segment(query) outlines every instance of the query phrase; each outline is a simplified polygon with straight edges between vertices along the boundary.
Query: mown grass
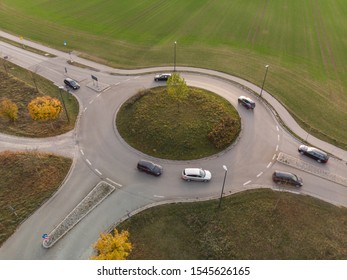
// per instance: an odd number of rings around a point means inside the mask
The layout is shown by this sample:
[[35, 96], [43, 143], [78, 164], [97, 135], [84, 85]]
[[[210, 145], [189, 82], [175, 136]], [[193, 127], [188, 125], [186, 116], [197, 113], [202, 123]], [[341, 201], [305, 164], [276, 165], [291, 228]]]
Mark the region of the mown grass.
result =
[[69, 93], [62, 91], [62, 95], [66, 106], [70, 121], [69, 123], [65, 111], [61, 113], [56, 120], [44, 122], [32, 120], [28, 112], [27, 107], [30, 101], [38, 96], [47, 95], [57, 98], [62, 102], [58, 87], [51, 82], [34, 73], [32, 73], [8, 62], [8, 61], [1, 60], [3, 68], [0, 71], [0, 102], [3, 98], [7, 98], [14, 102], [18, 107], [18, 119], [14, 122], [5, 117], [0, 117], [0, 131], [3, 133], [14, 134], [12, 135], [31, 137], [48, 137], [62, 134], [73, 129], [76, 121], [79, 109], [78, 100]]
[[289, 193], [280, 193], [265, 189], [244, 192], [224, 198], [220, 210], [217, 200], [194, 203], [179, 203], [155, 207], [144, 211], [134, 216], [117, 226], [117, 230], [128, 230], [130, 234], [130, 240], [133, 245], [133, 251], [129, 254], [129, 259], [199, 259], [204, 260], [212, 259], [216, 260], [225, 259], [303, 260], [312, 259], [347, 259], [347, 209], [337, 207], [311, 197], [294, 195]]
[[13, 152], [0, 152], [0, 241], [0, 245], [15, 231], [18, 225], [22, 222], [44, 203], [57, 189], [63, 181], [71, 166], [72, 160], [67, 158], [41, 153]]
[[[122, 137], [133, 147], [145, 153], [156, 157], [177, 160], [196, 159], [212, 155], [219, 152], [224, 149], [236, 139], [241, 129], [241, 123], [240, 118], [236, 110], [229, 102], [217, 95], [207, 91], [195, 88], [190, 88], [189, 96], [179, 104], [172, 99], [167, 93], [166, 87], [159, 87], [142, 91], [124, 103], [117, 114], [116, 122], [117, 128]], [[227, 137], [228, 138], [227, 145], [217, 148], [208, 138], [209, 132], [226, 117], [230, 117], [235, 123]]]
[[347, 149], [347, 113], [345, 109], [347, 105], [347, 68], [347, 42], [344, 38], [347, 31], [346, 5], [344, 0], [325, 1], [295, 0], [289, 1], [223, 0], [215, 1], [201, 0], [185, 1], [181, 0], [165, 1], [156, 0], [138, 1], [104, 1], [98, 0], [88, 1], [76, 0], [72, 10], [70, 1], [53, 0], [48, 2], [39, 0], [5, 0], [0, 3], [1, 28], [34, 40], [40, 41], [65, 51], [78, 50], [84, 56], [121, 68], [130, 68], [173, 64], [173, 44], [177, 40], [177, 64], [210, 68], [237, 75], [260, 86], [263, 81], [266, 63], [270, 65], [269, 71], [264, 88], [281, 101], [304, 127], [311, 127], [311, 133]]

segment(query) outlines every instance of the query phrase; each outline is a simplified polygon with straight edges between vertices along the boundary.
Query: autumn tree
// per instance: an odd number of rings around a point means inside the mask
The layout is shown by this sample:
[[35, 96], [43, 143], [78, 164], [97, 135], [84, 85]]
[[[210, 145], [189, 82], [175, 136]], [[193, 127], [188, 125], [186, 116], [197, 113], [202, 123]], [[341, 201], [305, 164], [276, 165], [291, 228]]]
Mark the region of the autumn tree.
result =
[[13, 121], [17, 120], [18, 118], [18, 108], [16, 104], [9, 99], [8, 98], [4, 98], [0, 103], [0, 116], [4, 116], [8, 118]]
[[184, 79], [179, 74], [175, 73], [169, 77], [169, 78], [167, 82], [167, 91], [169, 96], [174, 99], [177, 103], [178, 109], [180, 104], [183, 100], [187, 98], [189, 91], [189, 89]]
[[50, 97], [51, 96], [41, 96], [32, 100], [28, 105], [28, 107], [29, 113], [32, 119], [37, 120], [45, 121], [57, 119], [62, 111], [62, 107], [61, 103], [58, 99]]
[[94, 245], [94, 249], [98, 252], [96, 256], [91, 257], [91, 259], [96, 260], [125, 260], [127, 256], [128, 256], [132, 249], [132, 244], [128, 240], [129, 236], [129, 232], [127, 231], [118, 232], [115, 228], [114, 235], [107, 233], [100, 233], [100, 237]]

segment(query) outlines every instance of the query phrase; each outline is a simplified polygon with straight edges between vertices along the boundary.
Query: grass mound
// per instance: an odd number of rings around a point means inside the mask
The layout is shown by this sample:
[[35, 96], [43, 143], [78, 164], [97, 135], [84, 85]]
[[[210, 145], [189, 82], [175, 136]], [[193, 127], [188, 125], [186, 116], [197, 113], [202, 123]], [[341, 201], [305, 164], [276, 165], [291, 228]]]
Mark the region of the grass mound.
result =
[[[179, 103], [176, 102], [168, 95], [165, 87], [160, 87], [143, 91], [134, 96], [122, 105], [117, 115], [116, 122], [118, 130], [122, 137], [133, 147], [145, 153], [155, 157], [178, 160], [196, 159], [212, 155], [221, 151], [231, 144], [237, 137], [241, 128], [240, 118], [236, 110], [228, 101], [213, 93], [203, 90], [195, 88], [190, 88], [189, 96]], [[226, 122], [228, 125], [228, 133], [223, 133], [219, 127], [225, 127]]]
[[275, 192], [271, 190], [262, 189], [237, 194], [223, 199], [222, 207], [218, 210], [218, 200], [195, 203], [182, 203], [166, 205], [152, 208], [133, 216], [118, 226], [118, 230], [128, 230], [130, 234], [130, 241], [133, 245], [133, 249], [129, 256], [129, 259], [222, 259], [290, 259], [300, 260], [305, 259], [347, 259], [347, 209], [337, 207], [311, 197]]

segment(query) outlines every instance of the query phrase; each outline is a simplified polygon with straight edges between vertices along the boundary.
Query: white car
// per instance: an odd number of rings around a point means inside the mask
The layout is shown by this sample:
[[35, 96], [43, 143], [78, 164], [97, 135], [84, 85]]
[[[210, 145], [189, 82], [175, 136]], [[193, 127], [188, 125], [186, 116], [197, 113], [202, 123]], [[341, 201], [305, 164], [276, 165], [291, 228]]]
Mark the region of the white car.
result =
[[210, 180], [211, 180], [212, 176], [210, 171], [201, 169], [202, 168], [187, 168], [182, 171], [182, 179], [188, 181], [201, 181], [206, 182]]

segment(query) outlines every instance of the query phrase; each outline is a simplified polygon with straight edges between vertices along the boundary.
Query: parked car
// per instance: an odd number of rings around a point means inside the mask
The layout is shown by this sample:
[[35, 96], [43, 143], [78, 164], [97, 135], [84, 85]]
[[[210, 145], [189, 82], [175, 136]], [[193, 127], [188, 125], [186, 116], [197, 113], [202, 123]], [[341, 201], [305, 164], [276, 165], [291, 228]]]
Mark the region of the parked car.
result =
[[69, 87], [75, 90], [79, 89], [80, 87], [80, 85], [74, 80], [70, 78], [65, 78], [64, 81], [65, 84]]
[[167, 81], [171, 76], [171, 74], [167, 73], [161, 73], [163, 74], [159, 74], [155, 75], [154, 80], [157, 81]]
[[156, 176], [160, 176], [162, 174], [163, 170], [162, 166], [159, 165], [147, 160], [140, 160], [137, 165], [137, 169]]
[[202, 168], [185, 168], [182, 172], [182, 179], [188, 181], [201, 181], [206, 182], [210, 180], [211, 180], [212, 176], [210, 171], [201, 169]]
[[273, 181], [276, 183], [283, 183], [293, 185], [297, 187], [301, 187], [303, 184], [303, 179], [294, 174], [289, 172], [279, 171], [275, 171], [272, 176]]
[[325, 163], [327, 162], [329, 158], [328, 154], [318, 149], [313, 147], [309, 147], [305, 145], [300, 145], [298, 149], [298, 150], [300, 154], [305, 155], [312, 158], [321, 163]]
[[254, 109], [255, 107], [255, 103], [251, 98], [243, 96], [240, 96], [238, 99], [238, 103], [242, 105], [248, 109]]

